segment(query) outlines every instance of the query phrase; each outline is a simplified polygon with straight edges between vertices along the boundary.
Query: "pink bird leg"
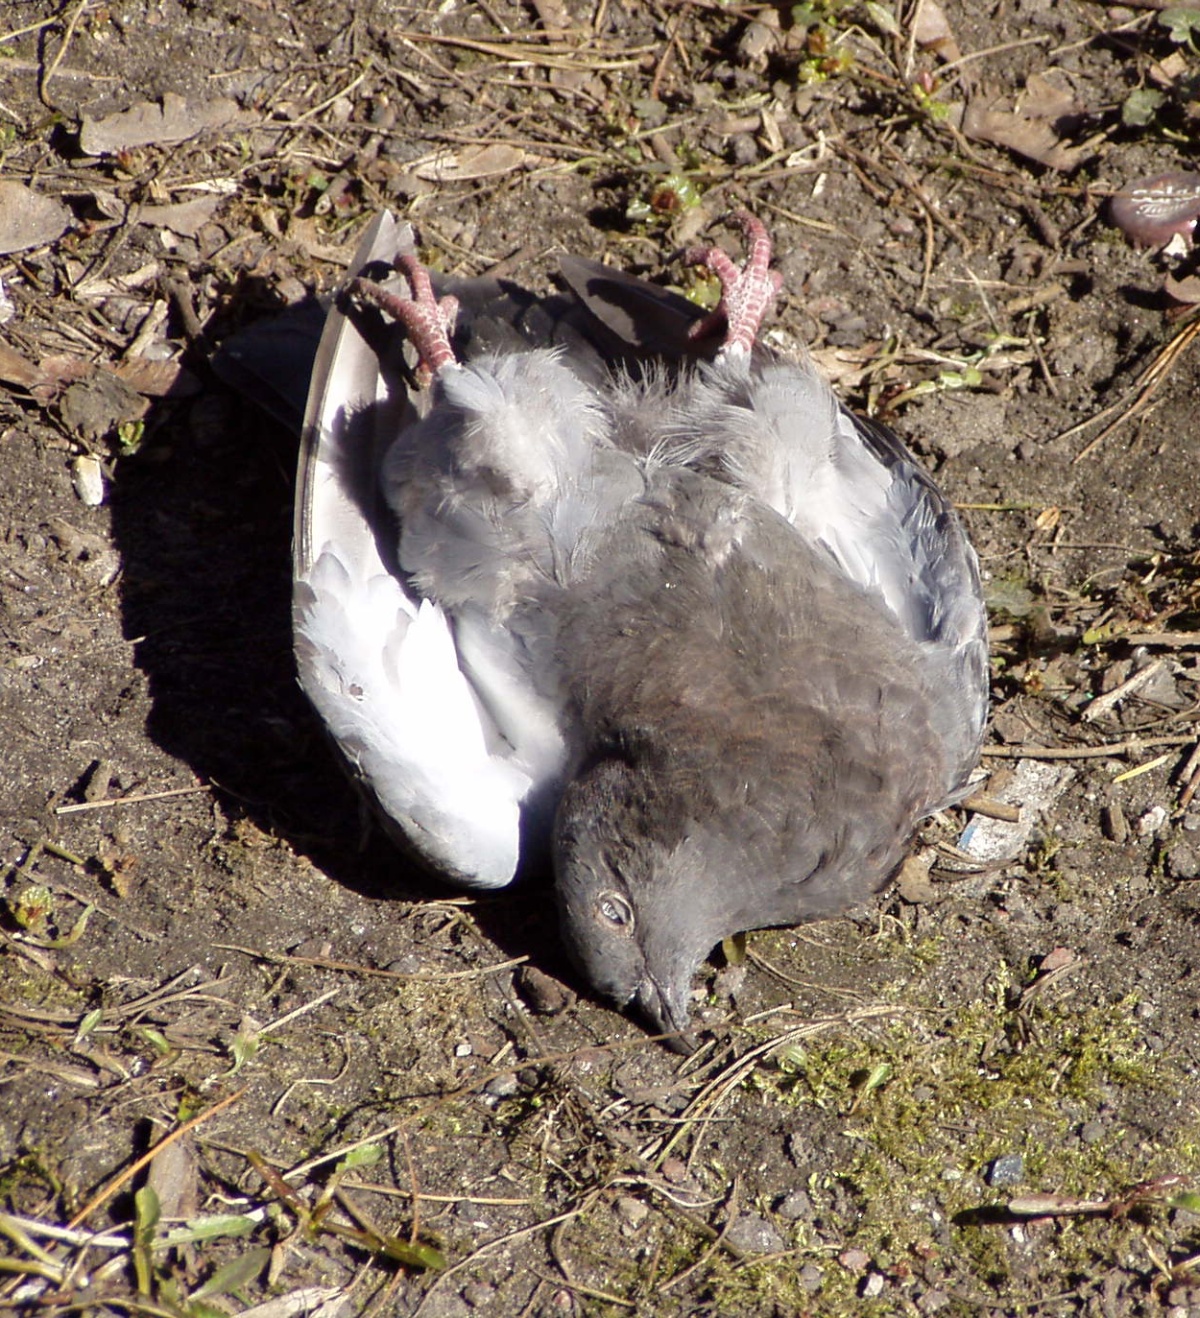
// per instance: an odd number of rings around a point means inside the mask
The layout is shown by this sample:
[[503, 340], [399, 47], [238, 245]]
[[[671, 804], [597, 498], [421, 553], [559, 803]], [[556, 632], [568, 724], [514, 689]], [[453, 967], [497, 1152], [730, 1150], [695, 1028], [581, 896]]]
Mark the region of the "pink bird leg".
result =
[[734, 217], [743, 229], [748, 245], [747, 258], [740, 270], [721, 248], [714, 247], [689, 249], [684, 258], [688, 264], [703, 264], [717, 275], [722, 285], [722, 295], [716, 311], [696, 322], [688, 336], [693, 339], [704, 338], [724, 325], [724, 334], [721, 355], [749, 354], [757, 338], [762, 322], [781, 289], [782, 279], [778, 272], [770, 270], [771, 244], [765, 225], [744, 211]]
[[418, 374], [424, 378], [436, 376], [449, 366], [458, 364], [449, 339], [458, 312], [458, 300], [452, 296], [436, 300], [428, 272], [415, 255], [405, 253], [396, 257], [395, 266], [407, 279], [410, 291], [408, 297], [360, 277], [351, 280], [348, 288], [350, 293], [377, 306], [403, 327], [419, 358]]

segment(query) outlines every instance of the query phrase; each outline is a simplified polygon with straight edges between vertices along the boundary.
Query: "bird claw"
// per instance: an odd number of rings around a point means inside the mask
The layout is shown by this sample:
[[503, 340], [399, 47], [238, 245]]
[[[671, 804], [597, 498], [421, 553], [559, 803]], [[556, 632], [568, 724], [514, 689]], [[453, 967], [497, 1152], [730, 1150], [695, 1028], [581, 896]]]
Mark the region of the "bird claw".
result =
[[402, 253], [395, 258], [395, 268], [406, 277], [409, 287], [409, 295], [403, 295], [365, 278], [355, 277], [348, 285], [349, 293], [376, 306], [403, 327], [418, 356], [417, 375], [423, 383], [458, 362], [448, 336], [453, 330], [459, 302], [451, 295], [438, 300], [434, 294], [428, 271], [414, 254]]
[[778, 272], [770, 270], [771, 241], [764, 225], [748, 213], [740, 212], [735, 217], [746, 237], [748, 248], [747, 258], [740, 269], [722, 249], [715, 247], [689, 249], [684, 256], [686, 263], [705, 266], [716, 274], [722, 284], [722, 295], [716, 310], [695, 323], [688, 337], [695, 340], [704, 338], [723, 328], [722, 356], [749, 354], [766, 315], [782, 287], [782, 279]]

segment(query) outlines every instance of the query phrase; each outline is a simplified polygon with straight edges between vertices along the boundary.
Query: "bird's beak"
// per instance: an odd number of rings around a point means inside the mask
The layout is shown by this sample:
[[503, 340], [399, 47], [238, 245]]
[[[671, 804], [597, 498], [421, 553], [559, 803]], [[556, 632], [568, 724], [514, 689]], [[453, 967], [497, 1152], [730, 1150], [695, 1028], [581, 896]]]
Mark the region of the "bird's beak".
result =
[[640, 983], [634, 997], [634, 1002], [653, 1032], [665, 1036], [664, 1042], [672, 1050], [684, 1055], [692, 1054], [699, 1045], [691, 1032], [687, 1002], [690, 986], [690, 978], [664, 986], [648, 974]]

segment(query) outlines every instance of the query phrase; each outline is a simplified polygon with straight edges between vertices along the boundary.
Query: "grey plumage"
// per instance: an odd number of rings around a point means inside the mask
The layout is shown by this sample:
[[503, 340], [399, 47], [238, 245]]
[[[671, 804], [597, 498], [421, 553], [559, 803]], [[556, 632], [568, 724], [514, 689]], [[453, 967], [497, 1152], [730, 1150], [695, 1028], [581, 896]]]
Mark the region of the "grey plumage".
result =
[[[590, 984], [621, 1006], [633, 1000], [659, 1031], [685, 1032], [691, 976], [716, 941], [741, 929], [798, 922], [841, 911], [878, 890], [900, 858], [915, 820], [962, 795], [978, 754], [986, 712], [986, 644], [976, 561], [954, 512], [890, 431], [848, 415], [808, 364], [728, 348], [688, 304], [647, 284], [574, 259], [564, 272], [573, 295], [540, 299], [489, 280], [438, 288], [460, 298], [454, 362], [421, 389], [400, 357], [403, 335], [373, 314], [328, 322], [309, 399], [296, 527], [295, 645], [302, 684], [393, 832], [445, 876], [470, 887], [502, 886], [528, 855], [550, 848], [565, 943]], [[364, 242], [363, 265], [411, 240], [385, 216]]]

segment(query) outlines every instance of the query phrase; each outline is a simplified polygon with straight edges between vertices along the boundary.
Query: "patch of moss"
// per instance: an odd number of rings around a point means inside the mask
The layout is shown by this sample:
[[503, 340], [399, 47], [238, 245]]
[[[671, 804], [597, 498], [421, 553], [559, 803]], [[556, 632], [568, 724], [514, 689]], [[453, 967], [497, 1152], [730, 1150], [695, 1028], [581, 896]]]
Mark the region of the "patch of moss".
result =
[[[848, 1193], [858, 1212], [839, 1215], [845, 1241], [865, 1250], [876, 1270], [904, 1269], [936, 1239], [953, 1243], [956, 1272], [966, 1271], [968, 1284], [1001, 1291], [1013, 1277], [1014, 1222], [988, 1218], [1003, 1209], [1011, 1192], [984, 1184], [986, 1167], [1001, 1154], [1020, 1154], [1024, 1160], [1023, 1190], [1105, 1199], [1154, 1174], [1191, 1167], [1200, 1128], [1180, 1128], [1162, 1140], [1136, 1136], [1111, 1117], [1085, 1142], [1077, 1132], [1102, 1106], [1144, 1112], [1152, 1096], [1183, 1092], [1184, 1078], [1171, 1060], [1147, 1050], [1133, 1015], [1135, 997], [1080, 1007], [1070, 1000], [1034, 1002], [1017, 1010], [1010, 968], [1000, 965], [987, 996], [969, 1002], [933, 1031], [920, 1016], [905, 1016], [871, 1036], [820, 1037], [779, 1054], [772, 1069], [760, 1069], [744, 1082], [761, 1099], [817, 1110], [840, 1125], [842, 1151], [836, 1170], [813, 1187], [814, 1201]], [[1127, 1220], [1094, 1217], [1056, 1221], [1041, 1230], [1053, 1232], [1054, 1251], [1066, 1269], [1110, 1266], [1142, 1227]], [[835, 1294], [822, 1294], [821, 1313], [845, 1290], [837, 1268], [827, 1270]], [[843, 1298], [848, 1302], [858, 1296], [852, 1285]]]

